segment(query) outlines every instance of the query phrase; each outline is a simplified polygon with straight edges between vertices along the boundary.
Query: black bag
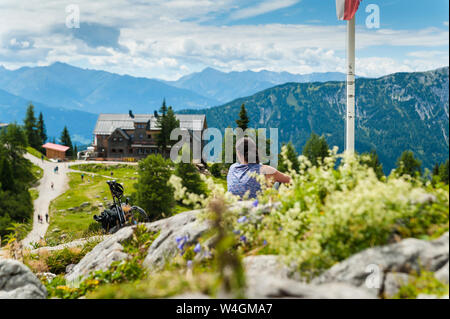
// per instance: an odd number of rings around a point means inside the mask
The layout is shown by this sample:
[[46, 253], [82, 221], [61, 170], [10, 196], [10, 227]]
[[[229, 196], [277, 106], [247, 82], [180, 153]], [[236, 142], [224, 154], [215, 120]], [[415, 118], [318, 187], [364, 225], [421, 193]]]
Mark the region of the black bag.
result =
[[[122, 223], [121, 222], [122, 219], [119, 212], [118, 213], [116, 209], [114, 206], [110, 208], [112, 209], [107, 209], [103, 211], [100, 215], [101, 216], [94, 215], [94, 220], [100, 223], [101, 223], [103, 229], [107, 232], [113, 232], [118, 229]], [[118, 226], [117, 229], [115, 229], [115, 226]]]

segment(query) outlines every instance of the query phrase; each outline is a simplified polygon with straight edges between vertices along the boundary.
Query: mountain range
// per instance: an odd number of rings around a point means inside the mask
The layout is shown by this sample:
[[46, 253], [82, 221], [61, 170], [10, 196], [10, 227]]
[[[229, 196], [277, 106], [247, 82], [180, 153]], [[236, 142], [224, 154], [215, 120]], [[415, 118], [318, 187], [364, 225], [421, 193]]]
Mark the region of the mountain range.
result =
[[[75, 143], [85, 145], [92, 142], [92, 132], [96, 122], [97, 118], [96, 114], [74, 110], [70, 110], [62, 108], [50, 107], [44, 104], [33, 102], [35, 109], [36, 118], [41, 111], [43, 113], [48, 137], [54, 137], [58, 139], [65, 125], [67, 125], [72, 139]], [[15, 122], [22, 124], [25, 117], [27, 106], [32, 101], [17, 96], [0, 89], [0, 122], [12, 123]]]
[[[404, 150], [412, 150], [422, 162], [424, 167], [430, 168], [437, 162], [441, 163], [448, 158], [449, 146], [449, 67], [444, 67], [433, 71], [412, 73], [398, 73], [375, 79], [356, 79], [356, 151], [361, 152], [376, 150], [387, 174], [396, 164], [396, 160]], [[344, 147], [345, 127], [346, 83], [333, 81], [324, 83], [288, 83], [267, 89], [248, 97], [240, 98], [223, 105], [203, 110], [186, 110], [181, 113], [199, 113], [206, 114], [208, 126], [223, 129], [227, 127], [235, 127], [241, 105], [245, 104], [250, 120], [250, 127], [261, 128], [279, 128], [279, 142], [292, 142], [299, 153], [312, 132], [325, 136], [330, 146], [337, 145], [341, 151]]]
[[[26, 67], [11, 71], [0, 66], [0, 122], [23, 122], [27, 105], [31, 102], [36, 106], [36, 113], [43, 112], [49, 137], [59, 137], [64, 125], [68, 127], [74, 142], [81, 144], [90, 143], [98, 113], [126, 113], [130, 109], [137, 113], [151, 113], [159, 108], [163, 99], [180, 113], [204, 113], [207, 117], [208, 126], [224, 129], [229, 126], [234, 127], [241, 104], [245, 104], [253, 127], [279, 127], [279, 143], [292, 141], [299, 152], [313, 131], [326, 137], [329, 144], [344, 148], [345, 103], [346, 90], [343, 73], [318, 73], [307, 75], [296, 75], [285, 72], [253, 71], [225, 73], [209, 68], [171, 82], [116, 74], [103, 71], [81, 69], [64, 63], [56, 63], [45, 67]], [[403, 150], [410, 149], [423, 161], [424, 167], [430, 167], [436, 162], [441, 162], [448, 157], [449, 146], [449, 69], [447, 67], [428, 72], [398, 73], [376, 79], [360, 78], [356, 79], [356, 110], [357, 114], [356, 133], [356, 149], [360, 152], [376, 149], [387, 172], [395, 166], [395, 161]], [[227, 98], [232, 102], [219, 103]]]
[[264, 70], [259, 72], [247, 71], [238, 72], [236, 71], [225, 73], [212, 68], [206, 68], [201, 72], [195, 73], [182, 77], [176, 81], [167, 81], [166, 83], [175, 87], [189, 90], [216, 100], [223, 103], [233, 100], [240, 97], [249, 96], [268, 88], [289, 82], [296, 82], [300, 83], [311, 82], [344, 81], [346, 77], [344, 73], [333, 72], [304, 74], [304, 75], [285, 72], [273, 72]]
[[[230, 101], [236, 98], [253, 94], [261, 90], [278, 84], [301, 79], [330, 80], [343, 75], [334, 73], [317, 73], [309, 75], [297, 75], [285, 72], [280, 73], [267, 71], [255, 72], [250, 71], [225, 73], [210, 68], [172, 82], [155, 79], [141, 78], [95, 70], [84, 69], [58, 62], [48, 66], [34, 67], [23, 67], [16, 70], [8, 70], [0, 65], [0, 122], [22, 122], [28, 103], [34, 103], [37, 112], [43, 111], [45, 120], [62, 119], [47, 124], [48, 136], [58, 137], [66, 123], [76, 143], [86, 144], [92, 140], [92, 133], [97, 113], [126, 113], [130, 109], [137, 113], [152, 113], [160, 107], [164, 98], [175, 110], [204, 108], [222, 104], [220, 100]], [[71, 120], [63, 123], [66, 118]]]

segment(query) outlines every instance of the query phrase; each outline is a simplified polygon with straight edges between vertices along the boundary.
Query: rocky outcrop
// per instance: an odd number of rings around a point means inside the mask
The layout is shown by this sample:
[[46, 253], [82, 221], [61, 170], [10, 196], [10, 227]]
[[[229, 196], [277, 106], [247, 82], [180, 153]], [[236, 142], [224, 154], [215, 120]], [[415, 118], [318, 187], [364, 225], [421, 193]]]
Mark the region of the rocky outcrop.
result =
[[184, 238], [184, 246], [195, 245], [200, 237], [211, 228], [207, 220], [198, 221], [198, 214], [202, 211], [195, 211], [195, 210], [178, 214], [172, 217], [152, 223], [147, 225], [147, 228], [152, 231], [159, 231], [160, 235], [156, 239], [149, 248], [147, 255], [143, 263], [144, 266], [151, 270], [156, 270], [162, 267], [167, 261], [176, 256], [176, 254], [180, 252], [179, 246], [180, 242], [179, 238]]
[[243, 259], [243, 264], [246, 272], [246, 276], [249, 277], [260, 276], [273, 277], [285, 279], [293, 279], [299, 281], [306, 282], [306, 280], [301, 278], [300, 274], [296, 271], [294, 267], [289, 267], [281, 260], [280, 256], [272, 255], [258, 255], [254, 256], [248, 256]]
[[0, 299], [45, 299], [47, 296], [47, 291], [38, 278], [23, 264], [15, 260], [9, 259], [0, 259]]
[[72, 285], [76, 285], [81, 280], [86, 277], [92, 272], [99, 270], [107, 270], [113, 262], [127, 259], [129, 256], [123, 250], [122, 242], [130, 238], [133, 233], [133, 227], [128, 227], [121, 229], [113, 235], [97, 245], [93, 250], [86, 254], [82, 260], [70, 270], [70, 271], [65, 277], [67, 282]]
[[437, 279], [445, 284], [449, 284], [449, 263], [447, 260], [447, 263], [440, 269], [435, 273], [435, 276]]
[[423, 269], [434, 272], [441, 268], [448, 262], [449, 256], [449, 234], [447, 233], [438, 239], [433, 241], [427, 241], [410, 238], [397, 243], [385, 246], [367, 249], [335, 265], [319, 277], [313, 280], [315, 284], [336, 282], [345, 283], [365, 289], [374, 296], [380, 295], [383, 291], [383, 284], [386, 279], [386, 274], [390, 272], [409, 274], [413, 272], [419, 273]]
[[269, 277], [262, 275], [257, 276], [252, 276], [247, 278], [247, 289], [246, 294], [247, 298], [255, 299], [264, 298], [291, 298], [314, 299], [373, 299], [376, 297], [363, 289], [352, 286], [348, 284], [340, 283], [334, 283], [318, 285], [308, 284], [302, 283], [298, 281], [290, 279], [285, 279], [274, 277]]
[[390, 272], [385, 275], [383, 293], [385, 298], [391, 298], [395, 296], [399, 291], [400, 287], [407, 285], [409, 281], [414, 277], [412, 276], [407, 274], [401, 273], [394, 273]]
[[317, 299], [372, 299], [375, 297], [364, 290], [347, 284], [337, 283], [318, 285], [307, 284], [298, 273], [295, 272], [294, 267], [289, 267], [284, 264], [279, 256], [271, 255], [258, 255], [256, 256], [249, 256], [244, 258], [243, 263], [246, 275], [246, 281], [247, 285], [246, 296], [253, 299], [258, 298], [294, 298]]

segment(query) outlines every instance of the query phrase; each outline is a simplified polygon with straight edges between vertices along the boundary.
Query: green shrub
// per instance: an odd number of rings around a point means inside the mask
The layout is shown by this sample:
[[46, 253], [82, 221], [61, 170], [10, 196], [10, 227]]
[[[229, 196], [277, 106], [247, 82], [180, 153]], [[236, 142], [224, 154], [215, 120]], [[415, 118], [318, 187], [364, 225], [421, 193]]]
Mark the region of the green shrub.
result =
[[416, 299], [419, 294], [423, 294], [434, 295], [441, 297], [449, 294], [449, 285], [441, 282], [435, 278], [434, 273], [425, 271], [422, 271], [420, 276], [416, 276], [407, 284], [399, 288], [399, 292], [392, 298], [397, 299]]
[[165, 159], [160, 155], [151, 155], [139, 162], [139, 177], [138, 181], [134, 186], [136, 190], [136, 197], [137, 204], [145, 210], [150, 218], [156, 219], [161, 217], [163, 215], [168, 216], [170, 215], [175, 204], [174, 197], [174, 190], [168, 183], [169, 179], [172, 174], [172, 161]]
[[176, 164], [175, 175], [181, 178], [182, 186], [186, 188], [187, 192], [197, 194], [197, 195], [206, 194], [206, 187], [200, 176], [200, 174], [195, 166], [191, 163], [184, 163], [181, 161]]
[[222, 165], [219, 163], [213, 163], [210, 167], [210, 172], [212, 175], [213, 176], [218, 178], [222, 176]]
[[412, 181], [406, 177], [391, 176], [386, 181], [380, 181], [373, 171], [362, 165], [356, 157], [344, 157], [342, 165], [334, 169], [338, 156], [333, 156], [324, 160], [324, 164], [314, 168], [305, 157], [301, 157], [300, 174], [294, 174], [291, 187], [281, 187], [278, 193], [268, 191], [260, 198], [260, 202], [278, 201], [282, 204], [280, 208], [263, 217], [262, 221], [238, 223], [234, 221], [235, 228], [247, 239], [240, 244], [243, 253], [257, 248], [264, 252], [269, 251], [286, 257], [287, 261], [295, 262], [304, 275], [313, 277], [338, 262], [369, 247], [387, 244], [389, 240], [395, 237], [404, 238], [408, 237], [433, 238], [448, 230], [448, 189], [434, 189], [429, 184], [425, 186]]

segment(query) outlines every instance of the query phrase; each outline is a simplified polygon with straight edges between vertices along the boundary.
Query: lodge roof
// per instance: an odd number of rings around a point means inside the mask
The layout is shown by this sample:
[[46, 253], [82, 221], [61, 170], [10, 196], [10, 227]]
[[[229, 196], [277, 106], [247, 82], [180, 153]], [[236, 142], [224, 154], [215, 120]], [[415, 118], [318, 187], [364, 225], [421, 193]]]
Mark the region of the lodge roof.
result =
[[50, 143], [47, 143], [42, 146], [42, 147], [46, 149], [49, 149], [57, 151], [66, 152], [69, 148], [69, 147], [62, 145]]
[[[134, 114], [134, 118], [127, 114], [100, 114], [97, 121], [94, 131], [94, 135], [110, 135], [118, 128], [125, 130], [134, 130], [134, 123], [145, 123], [150, 122], [150, 130], [158, 130], [156, 118], [153, 114]], [[176, 118], [180, 121], [180, 128], [192, 130], [202, 130], [206, 121], [205, 115], [176, 114]]]

